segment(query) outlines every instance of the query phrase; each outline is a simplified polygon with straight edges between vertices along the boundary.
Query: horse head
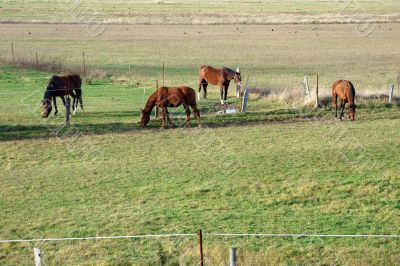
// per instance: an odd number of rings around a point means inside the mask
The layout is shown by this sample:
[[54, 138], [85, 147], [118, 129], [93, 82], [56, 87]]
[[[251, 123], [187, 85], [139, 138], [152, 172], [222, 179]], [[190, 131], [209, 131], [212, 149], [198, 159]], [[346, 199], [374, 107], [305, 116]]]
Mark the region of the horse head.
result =
[[51, 93], [47, 90], [44, 95], [44, 99], [42, 100], [43, 112], [42, 117], [47, 119], [52, 110], [51, 100], [52, 98]]
[[146, 112], [142, 109], [141, 110], [141, 123], [140, 121], [141, 127], [145, 127], [147, 125], [150, 120], [150, 114]]
[[241, 69], [237, 68], [234, 75], [234, 80], [237, 86], [237, 91], [240, 91], [242, 87], [242, 79], [241, 75], [240, 70]]
[[48, 117], [52, 110], [51, 99], [44, 99], [42, 100], [43, 112], [42, 117], [44, 118], [48, 118]]
[[350, 105], [349, 108], [349, 119], [352, 121], [356, 120], [355, 119], [356, 105], [354, 104], [355, 105]]

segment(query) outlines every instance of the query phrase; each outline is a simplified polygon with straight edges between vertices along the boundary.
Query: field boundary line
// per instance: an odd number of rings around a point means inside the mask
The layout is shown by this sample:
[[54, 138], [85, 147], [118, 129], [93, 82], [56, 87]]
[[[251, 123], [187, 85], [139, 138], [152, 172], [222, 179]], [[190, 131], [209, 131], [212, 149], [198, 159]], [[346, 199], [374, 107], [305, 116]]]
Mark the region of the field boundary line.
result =
[[53, 241], [64, 241], [85, 240], [91, 240], [112, 239], [122, 239], [143, 238], [151, 238], [172, 237], [180, 237], [197, 236], [197, 234], [182, 234], [179, 233], [175, 234], [157, 234], [139, 235], [117, 236], [104, 236], [84, 237], [80, 237], [58, 238], [48, 238], [26, 239], [22, 239], [4, 240], [0, 240], [0, 243], [9, 243], [28, 242], [32, 242]]
[[267, 234], [259, 233], [261, 234], [255, 233], [208, 233], [210, 234], [205, 233], [205, 235], [214, 236], [226, 236], [237, 237], [254, 236], [275, 237], [341, 237], [358, 238], [356, 237], [363, 238], [400, 238], [400, 235], [387, 235], [359, 234], [289, 234], [291, 233], [285, 234]]

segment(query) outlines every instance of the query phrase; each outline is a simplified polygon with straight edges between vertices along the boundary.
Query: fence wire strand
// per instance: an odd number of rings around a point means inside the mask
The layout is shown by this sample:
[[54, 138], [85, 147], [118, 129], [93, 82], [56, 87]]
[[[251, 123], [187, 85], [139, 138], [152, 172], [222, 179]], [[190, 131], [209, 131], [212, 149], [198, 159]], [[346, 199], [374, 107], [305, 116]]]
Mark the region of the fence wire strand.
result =
[[[336, 237], [359, 238], [400, 238], [400, 235], [395, 234], [389, 235], [379, 234], [373, 235], [375, 234], [289, 234], [291, 233], [283, 234], [254, 233], [203, 233], [204, 236], [240, 237]], [[0, 243], [7, 243], [30, 242], [57, 241], [64, 241], [87, 240], [116, 239], [132, 239], [151, 238], [174, 237], [193, 237], [198, 235], [194, 233], [182, 234], [184, 233], [178, 233], [176, 234], [156, 234], [138, 235], [116, 236], [104, 236], [82, 237], [53, 238], [22, 239], [0, 240]]]

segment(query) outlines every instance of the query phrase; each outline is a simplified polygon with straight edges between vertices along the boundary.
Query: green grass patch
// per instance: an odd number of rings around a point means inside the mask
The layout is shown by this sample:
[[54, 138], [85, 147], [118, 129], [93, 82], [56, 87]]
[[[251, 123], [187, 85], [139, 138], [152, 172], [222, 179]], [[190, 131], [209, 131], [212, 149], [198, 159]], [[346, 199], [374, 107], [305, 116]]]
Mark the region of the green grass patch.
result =
[[[149, 234], [158, 233], [194, 233], [201, 227], [205, 232], [252, 233], [398, 234], [400, 186], [398, 157], [399, 143], [399, 107], [380, 105], [375, 108], [360, 107], [355, 122], [333, 120], [331, 110], [316, 109], [257, 98], [250, 100], [248, 114], [214, 115], [218, 108], [218, 94], [216, 90], [211, 92], [209, 101], [199, 101], [204, 128], [180, 128], [184, 120], [178, 117], [180, 110], [175, 110], [173, 129], [159, 130], [160, 121], [152, 121], [147, 129], [139, 129], [139, 109], [153, 89], [106, 79], [93, 81], [83, 87], [85, 110], [72, 117], [72, 125], [65, 128], [62, 106], [59, 100], [60, 115], [46, 120], [40, 117], [40, 102], [49, 74], [6, 66], [0, 69], [1, 94], [0, 101], [0, 162], [1, 166], [0, 227], [1, 239]], [[205, 236], [206, 264], [226, 264], [229, 246], [239, 247], [239, 261], [243, 264], [367, 264], [395, 264], [399, 259], [399, 239], [313, 238], [227, 238]], [[0, 263], [12, 265], [33, 263], [32, 249], [35, 245], [42, 249], [46, 264], [151, 265], [158, 263], [161, 254], [169, 264], [194, 264], [198, 261], [196, 237], [138, 240], [114, 240], [12, 244], [0, 244]], [[230, 95], [230, 105], [236, 106], [236, 98]]]

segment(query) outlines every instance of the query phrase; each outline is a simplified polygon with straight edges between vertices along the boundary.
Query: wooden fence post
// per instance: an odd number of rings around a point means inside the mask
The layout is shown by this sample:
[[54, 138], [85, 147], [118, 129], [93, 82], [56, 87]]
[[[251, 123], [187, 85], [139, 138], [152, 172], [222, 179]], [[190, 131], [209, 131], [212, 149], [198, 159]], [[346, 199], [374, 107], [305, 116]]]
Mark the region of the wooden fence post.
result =
[[316, 100], [315, 107], [317, 107], [318, 109], [319, 105], [319, 77], [318, 72], [316, 78], [317, 83], [316, 90]]
[[230, 249], [230, 266], [236, 266], [237, 264], [236, 248], [234, 247]]
[[70, 125], [70, 99], [69, 94], [66, 99], [66, 107], [65, 105], [66, 109], [66, 125]]
[[[155, 107], [155, 119], [158, 119], [159, 113], [158, 107], [156, 105]], [[156, 91], [157, 91], [159, 87], [158, 86], [158, 80], [156, 80]]]
[[41, 250], [38, 248], [34, 248], [34, 254], [35, 262], [35, 266], [41, 266], [42, 264], [42, 257]]
[[241, 113], [245, 113], [247, 105], [248, 98], [249, 94], [249, 91], [246, 87], [244, 93], [243, 97], [241, 109]]
[[202, 233], [202, 229], [199, 229], [198, 235], [199, 247], [200, 262], [200, 266], [203, 266], [204, 265], [203, 258], [203, 242]]
[[394, 84], [392, 84], [394, 83], [390, 84], [389, 95], [389, 105], [390, 103], [391, 105], [393, 96], [394, 92]]
[[164, 255], [160, 254], [159, 256], [160, 266], [162, 266], [166, 265], [166, 257]]
[[83, 74], [86, 75], [86, 69], [85, 56], [85, 52], [82, 52], [83, 60]]
[[306, 75], [304, 78], [304, 90], [305, 96], [307, 96], [310, 101], [311, 99], [310, 90], [309, 88], [308, 79]]

